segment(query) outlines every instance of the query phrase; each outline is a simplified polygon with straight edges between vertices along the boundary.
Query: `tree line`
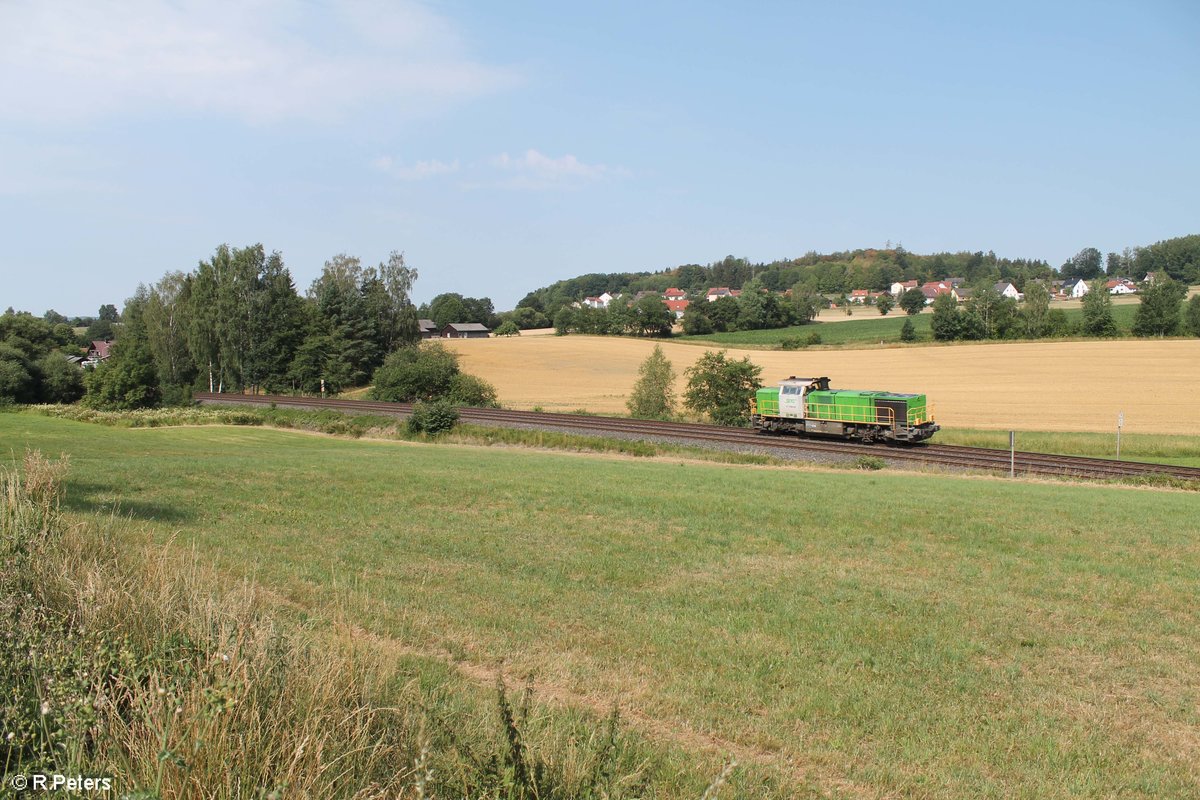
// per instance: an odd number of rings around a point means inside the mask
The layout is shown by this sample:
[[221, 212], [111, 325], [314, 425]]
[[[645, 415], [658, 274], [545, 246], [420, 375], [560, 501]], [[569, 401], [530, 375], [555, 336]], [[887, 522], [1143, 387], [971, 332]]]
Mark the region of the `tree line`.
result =
[[531, 291], [518, 302], [516, 310], [553, 320], [560, 308], [603, 293], [631, 295], [644, 291], [660, 294], [669, 288], [679, 288], [693, 295], [702, 295], [708, 288], [721, 287], [745, 290], [752, 280], [769, 292], [834, 297], [840, 297], [855, 289], [886, 292], [893, 283], [914, 280], [922, 283], [959, 276], [969, 285], [990, 285], [1000, 281], [1012, 282], [1021, 292], [1033, 281], [1048, 283], [1057, 277], [1092, 280], [1104, 275], [1141, 279], [1146, 273], [1158, 273], [1184, 284], [1200, 283], [1200, 235], [1188, 235], [1104, 255], [1096, 248], [1085, 248], [1064, 263], [1057, 271], [1043, 259], [1003, 258], [990, 251], [921, 254], [911, 253], [899, 245], [822, 254], [810, 252], [798, 258], [759, 263], [731, 255], [706, 265], [687, 264], [657, 271], [592, 273], [566, 279]]
[[[975, 292], [963, 305], [948, 294], [939, 295], [932, 304], [931, 332], [934, 339], [940, 341], [1025, 338], [1030, 339], [1075, 335], [1091, 337], [1114, 337], [1121, 334], [1114, 317], [1112, 299], [1102, 280], [1096, 280], [1083, 298], [1081, 319], [1072, 321], [1062, 309], [1050, 309], [1050, 292], [1044, 284], [1037, 282], [1027, 284], [1023, 304], [1002, 296], [990, 287]], [[1200, 336], [1200, 295], [1193, 296], [1185, 305], [1186, 285], [1164, 277], [1147, 284], [1139, 293], [1139, 304], [1135, 311], [1131, 334], [1140, 337], [1186, 335]]]

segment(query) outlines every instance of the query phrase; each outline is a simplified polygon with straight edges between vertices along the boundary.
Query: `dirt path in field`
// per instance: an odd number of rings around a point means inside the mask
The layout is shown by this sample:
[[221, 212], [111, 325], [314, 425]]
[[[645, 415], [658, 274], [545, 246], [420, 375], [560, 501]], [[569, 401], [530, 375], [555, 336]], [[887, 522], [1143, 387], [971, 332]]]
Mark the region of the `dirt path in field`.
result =
[[[1124, 433], [1173, 433], [1200, 435], [1200, 339], [1056, 342], [1028, 342], [862, 349], [816, 348], [799, 352], [727, 349], [731, 357], [747, 356], [763, 368], [762, 379], [768, 384], [791, 375], [830, 376], [835, 387], [927, 393], [939, 422], [949, 426], [1007, 430], [1115, 431], [1118, 412], [1124, 412]], [[656, 344], [650, 340], [572, 335], [445, 341], [461, 355], [464, 369], [496, 385], [502, 404], [512, 408], [623, 413], [640, 364]], [[679, 375], [676, 392], [683, 392], [683, 370], [710, 348], [667, 342], [660, 343]]]

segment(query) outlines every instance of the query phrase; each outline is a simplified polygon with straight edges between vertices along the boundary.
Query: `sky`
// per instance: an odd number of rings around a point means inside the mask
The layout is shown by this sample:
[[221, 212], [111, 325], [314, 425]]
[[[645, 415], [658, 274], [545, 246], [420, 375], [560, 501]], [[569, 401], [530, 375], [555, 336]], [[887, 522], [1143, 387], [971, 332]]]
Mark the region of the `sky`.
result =
[[320, 0], [0, 0], [0, 289], [0, 308], [82, 315], [123, 300], [169, 271], [192, 269], [223, 243], [279, 250], [302, 292], [335, 254], [348, 253], [374, 265], [399, 250], [418, 271], [417, 302], [448, 291], [491, 297], [501, 311], [537, 287], [582, 273], [657, 270], [736, 255], [756, 261], [899, 243], [912, 252], [979, 250], [1059, 264], [1086, 246], [1108, 252], [1200, 231], [1200, 9], [1192, 0], [1128, 2], [617, 2], [612, 3]]

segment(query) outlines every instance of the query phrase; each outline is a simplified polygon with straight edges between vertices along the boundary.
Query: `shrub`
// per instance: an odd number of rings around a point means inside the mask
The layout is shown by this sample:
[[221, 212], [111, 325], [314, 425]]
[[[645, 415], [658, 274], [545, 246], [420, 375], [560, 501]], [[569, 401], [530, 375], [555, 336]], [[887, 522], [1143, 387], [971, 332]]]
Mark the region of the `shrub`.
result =
[[447, 397], [455, 405], [492, 408], [498, 407], [496, 390], [491, 384], [478, 377], [464, 373], [459, 373], [451, 379]]
[[402, 347], [391, 354], [375, 373], [369, 398], [394, 402], [412, 402], [422, 400], [447, 399], [458, 405], [493, 407], [497, 405], [496, 389], [481, 379], [461, 372], [457, 355], [439, 343], [428, 343], [423, 345]]
[[446, 400], [433, 400], [431, 401], [419, 401], [414, 405], [412, 414], [408, 419], [407, 428], [410, 433], [424, 433], [430, 435], [437, 435], [453, 429], [459, 420], [459, 413], [454, 404]]
[[880, 470], [886, 466], [886, 462], [881, 458], [874, 456], [865, 455], [859, 457], [854, 460], [853, 465], [856, 469], [871, 471]]

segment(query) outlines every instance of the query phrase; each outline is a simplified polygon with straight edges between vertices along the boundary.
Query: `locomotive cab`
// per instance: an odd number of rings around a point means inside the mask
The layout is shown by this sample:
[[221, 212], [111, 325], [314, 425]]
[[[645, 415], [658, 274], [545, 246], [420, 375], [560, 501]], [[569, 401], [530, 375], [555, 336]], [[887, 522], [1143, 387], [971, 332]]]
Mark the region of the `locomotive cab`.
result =
[[799, 378], [792, 376], [780, 383], [778, 399], [778, 412], [780, 417], [792, 419], [803, 419], [806, 415], [806, 397], [810, 390], [828, 389], [829, 381], [828, 377], [814, 378]]

